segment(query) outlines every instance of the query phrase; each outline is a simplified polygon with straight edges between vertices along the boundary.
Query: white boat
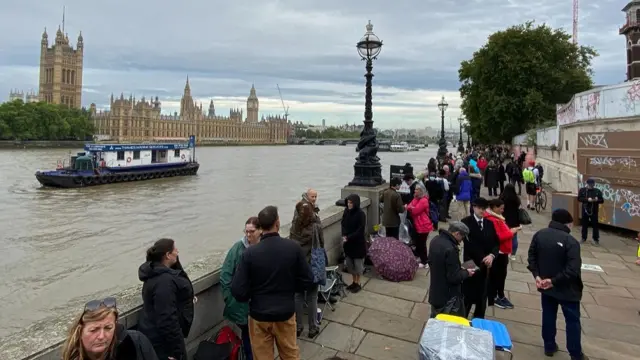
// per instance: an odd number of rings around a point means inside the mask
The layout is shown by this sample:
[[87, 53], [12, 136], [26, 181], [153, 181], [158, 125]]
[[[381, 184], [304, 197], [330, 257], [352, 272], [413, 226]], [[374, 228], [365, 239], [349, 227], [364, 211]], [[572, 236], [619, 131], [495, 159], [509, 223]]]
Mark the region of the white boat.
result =
[[405, 152], [409, 151], [410, 148], [408, 143], [406, 142], [401, 142], [399, 143], [395, 143], [391, 144], [391, 152]]

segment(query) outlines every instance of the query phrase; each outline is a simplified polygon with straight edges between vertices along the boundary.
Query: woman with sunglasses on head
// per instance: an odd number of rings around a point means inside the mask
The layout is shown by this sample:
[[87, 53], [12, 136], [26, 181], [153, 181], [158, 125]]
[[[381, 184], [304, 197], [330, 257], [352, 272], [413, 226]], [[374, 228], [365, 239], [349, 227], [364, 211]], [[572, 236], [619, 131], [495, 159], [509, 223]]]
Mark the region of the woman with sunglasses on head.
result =
[[142, 291], [143, 307], [139, 322], [139, 330], [149, 338], [160, 360], [187, 360], [187, 352], [185, 340], [188, 336], [193, 321], [195, 299], [192, 283], [180, 263], [178, 257], [178, 250], [173, 239], [163, 239], [156, 241], [154, 245], [147, 250], [146, 262], [139, 267], [139, 278], [143, 283]]
[[118, 314], [115, 298], [110, 297], [103, 300], [95, 300], [87, 303], [83, 312], [71, 325], [68, 336], [62, 348], [62, 360], [154, 360], [158, 359], [152, 346], [148, 339], [138, 331], [128, 330], [121, 324], [117, 324]]
[[225, 305], [223, 315], [225, 319], [237, 325], [241, 331], [242, 344], [246, 360], [253, 360], [253, 356], [250, 342], [248, 325], [249, 307], [249, 303], [240, 303], [231, 295], [231, 284], [237, 267], [244, 253], [247, 248], [258, 243], [262, 234], [257, 217], [251, 217], [245, 222], [244, 237], [233, 245], [227, 254], [221, 269], [220, 279]]

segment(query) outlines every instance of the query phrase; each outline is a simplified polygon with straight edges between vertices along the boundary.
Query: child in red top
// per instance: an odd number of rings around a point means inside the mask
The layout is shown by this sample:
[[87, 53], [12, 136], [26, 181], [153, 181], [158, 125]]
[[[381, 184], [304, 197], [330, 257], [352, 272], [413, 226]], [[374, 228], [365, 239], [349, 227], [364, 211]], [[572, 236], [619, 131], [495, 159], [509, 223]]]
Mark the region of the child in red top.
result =
[[485, 213], [485, 218], [493, 223], [499, 242], [499, 253], [496, 259], [494, 259], [489, 275], [488, 292], [488, 306], [494, 306], [504, 309], [511, 309], [515, 306], [506, 298], [504, 291], [507, 274], [509, 256], [512, 251], [512, 241], [514, 234], [520, 230], [520, 227], [509, 229], [502, 214], [504, 210], [504, 202], [499, 199], [494, 199], [489, 201], [489, 208]]

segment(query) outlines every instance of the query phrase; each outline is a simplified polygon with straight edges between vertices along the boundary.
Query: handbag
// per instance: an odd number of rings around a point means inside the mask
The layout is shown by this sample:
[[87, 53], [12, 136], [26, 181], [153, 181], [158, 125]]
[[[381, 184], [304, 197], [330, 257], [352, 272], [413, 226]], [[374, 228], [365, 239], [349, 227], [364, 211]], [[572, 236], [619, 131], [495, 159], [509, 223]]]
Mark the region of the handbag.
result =
[[518, 216], [519, 216], [519, 222], [523, 225], [528, 225], [532, 224], [532, 221], [529, 214], [528, 213], [525, 209], [520, 208]]
[[322, 286], [326, 285], [326, 281], [327, 277], [326, 272], [327, 256], [324, 248], [320, 247], [320, 240], [319, 242], [320, 235], [318, 227], [318, 224], [314, 224], [312, 231], [312, 240], [311, 259], [310, 263], [313, 277], [313, 283]]

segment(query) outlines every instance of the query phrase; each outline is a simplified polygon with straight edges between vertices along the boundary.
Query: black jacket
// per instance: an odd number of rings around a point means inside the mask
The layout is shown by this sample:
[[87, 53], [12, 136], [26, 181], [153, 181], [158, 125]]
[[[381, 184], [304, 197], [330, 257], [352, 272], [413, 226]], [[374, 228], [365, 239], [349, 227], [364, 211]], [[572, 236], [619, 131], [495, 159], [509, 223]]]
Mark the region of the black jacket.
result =
[[152, 345], [145, 335], [138, 331], [125, 329], [124, 325], [118, 323], [116, 330], [117, 343], [115, 360], [159, 360]]
[[486, 268], [482, 261], [485, 257], [492, 253], [496, 258], [499, 252], [499, 242], [494, 225], [490, 220], [483, 219], [483, 228], [481, 230], [473, 214], [460, 220], [470, 229], [470, 235], [464, 240], [463, 261], [473, 260], [481, 269]]
[[520, 220], [520, 210], [521, 202], [517, 200], [515, 201], [507, 201], [501, 197], [504, 202], [504, 209], [503, 216], [508, 227], [513, 228], [517, 227], [521, 225]]
[[542, 280], [551, 278], [553, 287], [546, 290], [537, 289], [542, 293], [563, 301], [580, 301], [582, 297], [583, 285], [581, 278], [581, 260], [580, 245], [576, 239], [570, 235], [570, 229], [565, 225], [551, 221], [548, 228], [540, 230], [534, 234], [528, 252], [528, 268], [534, 277], [539, 276]]
[[142, 291], [143, 307], [139, 322], [139, 329], [151, 342], [159, 358], [163, 360], [168, 357], [173, 357], [177, 359], [187, 359], [185, 340], [190, 331], [194, 315], [194, 293], [192, 283], [178, 262], [174, 267], [170, 268], [158, 263], [145, 262], [139, 268], [139, 278], [143, 283]]
[[238, 302], [249, 303], [250, 316], [257, 321], [266, 322], [281, 322], [290, 319], [295, 312], [294, 293], [303, 292], [314, 284], [311, 269], [299, 244], [292, 240], [280, 237], [278, 233], [265, 233], [259, 243], [246, 249], [234, 274], [231, 286], [231, 294]]
[[462, 296], [462, 282], [469, 277], [468, 272], [462, 268], [459, 258], [459, 249], [456, 239], [448, 232], [444, 230], [440, 230], [440, 234], [431, 240], [429, 251], [429, 260], [430, 278], [429, 295], [428, 300], [432, 307], [439, 308], [445, 306], [448, 300], [456, 296]]
[[[578, 196], [578, 201], [582, 203], [582, 216], [594, 216], [597, 220], [598, 216], [599, 203], [600, 204], [604, 203], [603, 195], [600, 189], [584, 187], [579, 189]], [[589, 202], [587, 198], [598, 199], [595, 201]]]
[[360, 207], [360, 197], [354, 193], [346, 197], [345, 202], [351, 200], [354, 205], [353, 209], [348, 209], [348, 207], [344, 210], [341, 222], [341, 232], [342, 236], [347, 238], [347, 241], [343, 245], [345, 256], [354, 259], [365, 259], [367, 250], [365, 234], [366, 222], [366, 215]]

